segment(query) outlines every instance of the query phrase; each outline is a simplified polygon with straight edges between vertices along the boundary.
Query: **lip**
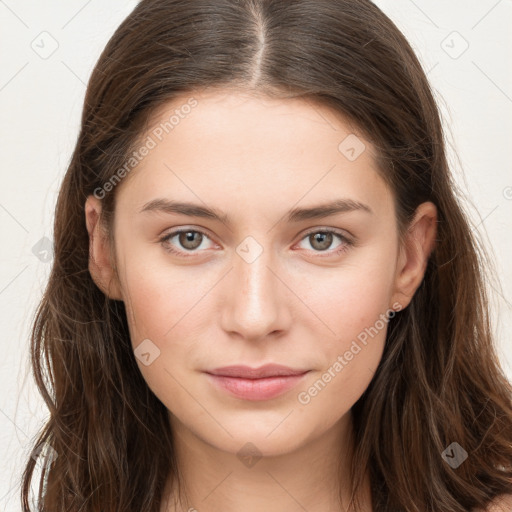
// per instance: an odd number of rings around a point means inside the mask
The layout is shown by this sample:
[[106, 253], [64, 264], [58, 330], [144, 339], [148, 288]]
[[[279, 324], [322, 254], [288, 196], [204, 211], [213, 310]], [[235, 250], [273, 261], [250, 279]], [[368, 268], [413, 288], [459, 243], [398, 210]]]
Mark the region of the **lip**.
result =
[[241, 365], [224, 367], [205, 372], [212, 384], [238, 398], [246, 400], [259, 401], [272, 399], [288, 391], [297, 385], [310, 370], [294, 369], [281, 365], [269, 364], [258, 368], [253, 368]]
[[235, 365], [223, 367], [205, 372], [210, 374], [229, 377], [233, 377], [249, 379], [254, 379], [281, 376], [294, 376], [303, 374], [309, 370], [299, 369], [295, 369], [285, 366], [277, 364], [267, 364], [257, 368], [251, 368], [250, 366], [240, 365]]

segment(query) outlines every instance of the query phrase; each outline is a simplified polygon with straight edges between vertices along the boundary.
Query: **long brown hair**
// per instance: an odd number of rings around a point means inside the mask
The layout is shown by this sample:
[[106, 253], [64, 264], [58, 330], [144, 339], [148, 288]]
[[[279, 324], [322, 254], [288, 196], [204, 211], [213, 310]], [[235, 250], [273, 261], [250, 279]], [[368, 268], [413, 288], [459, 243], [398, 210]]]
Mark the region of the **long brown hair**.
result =
[[[447, 162], [442, 124], [429, 83], [412, 48], [394, 24], [370, 0], [142, 0], [109, 41], [93, 72], [87, 88], [80, 134], [57, 201], [54, 229], [54, 262], [49, 281], [35, 318], [31, 341], [31, 361], [34, 377], [49, 410], [49, 418], [34, 444], [34, 455], [46, 446], [46, 465], [40, 477], [38, 498], [43, 511], [119, 511], [158, 512], [167, 478], [179, 478], [167, 410], [147, 386], [134, 359], [123, 302], [107, 298], [95, 285], [88, 270], [89, 242], [83, 206], [87, 196], [102, 188], [103, 220], [109, 227], [114, 212], [116, 187], [103, 187], [126, 163], [157, 109], [180, 94], [218, 87], [238, 88], [276, 98], [299, 97], [329, 106], [354, 123], [377, 149], [379, 170], [394, 194], [398, 230], [402, 236], [420, 203], [431, 200], [438, 208], [438, 234], [423, 280], [410, 305], [390, 319], [384, 353], [373, 380], [353, 408], [355, 441], [352, 488], [354, 497], [366, 470], [370, 472], [374, 511], [461, 512], [488, 505], [493, 498], [512, 491], [512, 388], [499, 365], [490, 324], [484, 253], [462, 207]], [[37, 456], [28, 459], [22, 485], [23, 511], [30, 511], [29, 492]], [[469, 456], [457, 469], [448, 464], [442, 453], [456, 442]]]

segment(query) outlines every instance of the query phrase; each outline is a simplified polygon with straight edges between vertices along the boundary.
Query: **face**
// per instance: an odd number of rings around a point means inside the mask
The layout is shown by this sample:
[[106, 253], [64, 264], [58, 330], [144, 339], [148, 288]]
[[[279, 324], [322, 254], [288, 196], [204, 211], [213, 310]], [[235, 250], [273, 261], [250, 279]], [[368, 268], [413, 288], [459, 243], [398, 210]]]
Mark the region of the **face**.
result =
[[[392, 193], [377, 172], [372, 145], [331, 110], [304, 100], [276, 100], [257, 98], [239, 92], [194, 94], [194, 108], [183, 108], [191, 95], [184, 95], [159, 111], [153, 127], [142, 138], [149, 150], [117, 190], [114, 231], [119, 294], [126, 306], [132, 343], [141, 373], [156, 396], [169, 409], [172, 426], [186, 429], [212, 446], [235, 453], [249, 440], [267, 456], [291, 451], [335, 428], [368, 386], [381, 359], [389, 318], [408, 304], [400, 288], [405, 271], [414, 266], [400, 249]], [[303, 373], [298, 376], [254, 380], [214, 377], [207, 373], [224, 366], [241, 365], [257, 368], [270, 363], [282, 365]], [[176, 111], [181, 112], [171, 130], [165, 123]]]

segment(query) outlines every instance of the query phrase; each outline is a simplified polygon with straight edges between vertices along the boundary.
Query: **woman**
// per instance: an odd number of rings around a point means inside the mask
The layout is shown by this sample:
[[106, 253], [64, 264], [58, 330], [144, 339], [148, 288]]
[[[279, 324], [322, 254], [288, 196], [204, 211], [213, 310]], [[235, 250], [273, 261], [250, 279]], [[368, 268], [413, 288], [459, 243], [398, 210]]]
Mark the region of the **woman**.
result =
[[[34, 450], [48, 450], [40, 500], [45, 510], [216, 511], [455, 511], [512, 510], [512, 389], [497, 360], [488, 314], [483, 257], [458, 201], [448, 167], [438, 111], [422, 68], [405, 38], [385, 15], [368, 0], [188, 0], [143, 0], [115, 33], [99, 59], [88, 86], [79, 138], [55, 209], [55, 264], [35, 321], [32, 342], [33, 371], [51, 414]], [[28, 491], [35, 463], [31, 458], [25, 471], [22, 495], [24, 510], [28, 512]]]

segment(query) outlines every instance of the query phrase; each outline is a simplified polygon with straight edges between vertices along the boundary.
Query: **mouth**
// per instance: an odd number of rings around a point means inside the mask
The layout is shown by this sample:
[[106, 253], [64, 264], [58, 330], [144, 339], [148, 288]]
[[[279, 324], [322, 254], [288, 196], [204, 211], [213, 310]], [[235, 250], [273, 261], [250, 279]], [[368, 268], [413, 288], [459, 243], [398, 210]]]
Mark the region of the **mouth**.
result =
[[271, 364], [256, 368], [241, 365], [225, 367], [205, 372], [209, 380], [216, 388], [228, 393], [238, 398], [246, 400], [258, 401], [269, 400], [283, 394], [296, 386], [310, 370], [294, 369], [285, 366]]

